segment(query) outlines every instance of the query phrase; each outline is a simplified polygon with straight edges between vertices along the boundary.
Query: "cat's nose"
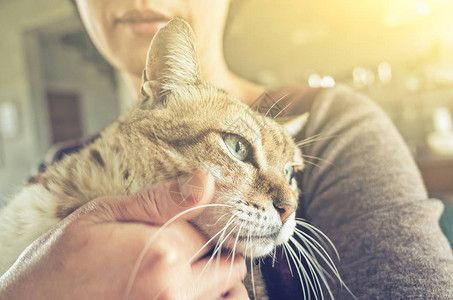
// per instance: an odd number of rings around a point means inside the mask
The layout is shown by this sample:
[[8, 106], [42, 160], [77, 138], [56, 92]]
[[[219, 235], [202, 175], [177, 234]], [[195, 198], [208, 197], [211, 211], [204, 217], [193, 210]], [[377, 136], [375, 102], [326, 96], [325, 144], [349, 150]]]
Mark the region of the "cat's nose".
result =
[[275, 201], [273, 205], [277, 211], [280, 215], [280, 217], [283, 223], [294, 213], [296, 209], [296, 205], [292, 204], [286, 204], [288, 203], [282, 204], [276, 204]]

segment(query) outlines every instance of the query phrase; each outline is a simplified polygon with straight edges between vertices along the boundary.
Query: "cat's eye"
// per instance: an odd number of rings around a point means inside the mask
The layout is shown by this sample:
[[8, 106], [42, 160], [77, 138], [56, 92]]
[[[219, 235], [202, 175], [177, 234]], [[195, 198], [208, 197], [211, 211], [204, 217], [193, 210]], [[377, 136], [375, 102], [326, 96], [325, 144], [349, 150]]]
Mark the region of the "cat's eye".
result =
[[227, 147], [234, 157], [241, 161], [245, 161], [249, 155], [249, 152], [251, 148], [251, 146], [249, 142], [243, 138], [237, 135], [233, 134], [225, 134], [223, 138], [225, 143]]
[[285, 175], [288, 182], [291, 183], [291, 182], [294, 177], [294, 166], [290, 166], [286, 168], [285, 169]]

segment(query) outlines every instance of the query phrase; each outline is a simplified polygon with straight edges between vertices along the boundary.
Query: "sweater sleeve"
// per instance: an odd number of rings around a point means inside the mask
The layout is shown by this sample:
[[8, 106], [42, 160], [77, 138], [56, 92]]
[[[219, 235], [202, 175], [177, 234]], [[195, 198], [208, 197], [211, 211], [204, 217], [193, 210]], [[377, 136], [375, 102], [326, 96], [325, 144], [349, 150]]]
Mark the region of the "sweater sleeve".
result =
[[[301, 147], [307, 163], [303, 175], [302, 185], [304, 205], [302, 215], [319, 228], [333, 241], [341, 258], [338, 268], [343, 280], [358, 299], [453, 299], [453, 256], [451, 248], [438, 223], [443, 206], [440, 201], [428, 198], [421, 176], [409, 151], [396, 129], [380, 108], [366, 97], [342, 86], [321, 91], [311, 105], [309, 121], [304, 131], [299, 135], [298, 140], [315, 137], [312, 142]], [[338, 286], [334, 290], [335, 299], [351, 299], [350, 293]]]

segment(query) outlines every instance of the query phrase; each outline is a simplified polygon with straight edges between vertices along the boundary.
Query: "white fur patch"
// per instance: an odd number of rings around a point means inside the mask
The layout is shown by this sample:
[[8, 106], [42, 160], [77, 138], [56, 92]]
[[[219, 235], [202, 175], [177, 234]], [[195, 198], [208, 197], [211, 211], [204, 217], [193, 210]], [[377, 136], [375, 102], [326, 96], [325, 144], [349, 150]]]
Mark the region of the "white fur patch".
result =
[[25, 187], [16, 197], [0, 210], [0, 238], [0, 274], [3, 274], [15, 261], [24, 250], [36, 239], [56, 224], [59, 220], [55, 215], [57, 199], [40, 184]]

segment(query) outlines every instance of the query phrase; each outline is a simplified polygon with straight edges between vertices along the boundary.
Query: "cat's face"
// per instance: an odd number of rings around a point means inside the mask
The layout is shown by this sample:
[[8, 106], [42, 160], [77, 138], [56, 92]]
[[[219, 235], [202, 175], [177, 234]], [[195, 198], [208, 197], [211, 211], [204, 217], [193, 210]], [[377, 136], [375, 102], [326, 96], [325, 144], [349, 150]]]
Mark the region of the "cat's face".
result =
[[[153, 108], [153, 121], [163, 126], [148, 126], [153, 129], [147, 135], [155, 135], [159, 137], [162, 147], [172, 153], [174, 161], [167, 161], [180, 173], [189, 172], [196, 168], [204, 168], [214, 176], [216, 187], [213, 203], [219, 203], [229, 205], [204, 209], [202, 214], [192, 222], [209, 237], [218, 234], [218, 239], [228, 236], [223, 247], [234, 248], [238, 252], [251, 254], [255, 257], [267, 254], [276, 246], [286, 241], [292, 234], [295, 226], [294, 213], [297, 207], [298, 189], [294, 174], [303, 167], [303, 163], [300, 151], [295, 145], [292, 138], [285, 132], [284, 128], [271, 120], [251, 110], [246, 106], [224, 92], [204, 84], [194, 86], [187, 86], [167, 96], [166, 105], [159, 105]], [[218, 232], [225, 229], [224, 234]]]
[[[297, 171], [301, 170], [303, 163], [300, 151], [282, 127], [234, 101], [222, 99], [221, 102], [226, 103], [228, 107], [220, 107], [215, 115], [219, 116], [210, 122], [215, 130], [205, 136], [205, 142], [186, 149], [214, 175], [216, 184], [214, 203], [229, 205], [206, 209], [194, 222], [198, 228], [210, 237], [217, 235], [220, 240], [225, 239], [224, 247], [255, 257], [266, 255], [277, 246], [287, 241], [293, 233], [299, 193], [294, 176]], [[206, 115], [211, 116], [206, 109]]]
[[[249, 256], [258, 257], [270, 253], [276, 246], [286, 242], [293, 233], [299, 193], [294, 175], [304, 167], [301, 153], [286, 129], [271, 119], [261, 115], [225, 92], [200, 81], [196, 65], [196, 55], [191, 43], [190, 29], [186, 23], [180, 20], [174, 20], [157, 34], [151, 46], [145, 78], [158, 78], [154, 81], [144, 80], [143, 92], [148, 98], [142, 103], [141, 112], [152, 116], [141, 120], [144, 135], [155, 138], [164, 152], [169, 153], [166, 162], [173, 167], [173, 174], [191, 173], [196, 169], [204, 168], [213, 175], [215, 182], [215, 194], [212, 202], [223, 205], [204, 209], [199, 216], [192, 220], [193, 224], [209, 237], [214, 237], [213, 242], [223, 243], [221, 247], [231, 249]], [[306, 117], [302, 117], [286, 126], [301, 126]]]

